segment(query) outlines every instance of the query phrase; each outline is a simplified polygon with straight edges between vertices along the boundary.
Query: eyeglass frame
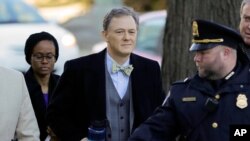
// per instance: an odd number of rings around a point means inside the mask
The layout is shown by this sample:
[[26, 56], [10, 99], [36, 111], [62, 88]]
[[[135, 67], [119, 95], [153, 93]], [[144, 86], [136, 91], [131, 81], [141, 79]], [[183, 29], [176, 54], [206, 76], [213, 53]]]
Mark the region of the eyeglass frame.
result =
[[55, 55], [52, 53], [43, 54], [41, 53], [35, 53], [37, 54], [32, 54], [32, 56], [35, 62], [42, 62], [44, 59], [45, 57], [46, 61], [51, 62], [54, 60], [55, 60]]

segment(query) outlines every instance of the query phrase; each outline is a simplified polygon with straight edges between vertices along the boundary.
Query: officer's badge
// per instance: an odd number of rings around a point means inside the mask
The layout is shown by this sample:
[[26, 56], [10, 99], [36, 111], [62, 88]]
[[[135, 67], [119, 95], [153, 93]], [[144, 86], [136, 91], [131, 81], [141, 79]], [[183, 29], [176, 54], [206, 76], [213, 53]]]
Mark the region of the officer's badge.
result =
[[248, 106], [247, 99], [246, 95], [244, 94], [239, 94], [237, 98], [236, 105], [238, 107], [241, 109], [243, 109], [247, 107]]
[[192, 35], [195, 37], [199, 37], [198, 25], [196, 21], [195, 20], [192, 24]]

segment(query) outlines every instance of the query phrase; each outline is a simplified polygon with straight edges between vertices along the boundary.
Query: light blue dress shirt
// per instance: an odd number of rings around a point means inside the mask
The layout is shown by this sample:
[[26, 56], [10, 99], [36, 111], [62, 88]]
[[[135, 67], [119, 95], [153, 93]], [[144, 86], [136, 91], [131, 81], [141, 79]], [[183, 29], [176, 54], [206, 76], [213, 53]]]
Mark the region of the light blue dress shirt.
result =
[[[121, 99], [123, 98], [127, 90], [129, 81], [129, 76], [125, 75], [122, 71], [119, 71], [115, 73], [112, 72], [112, 65], [114, 61], [115, 63], [117, 62], [113, 60], [111, 56], [107, 53], [106, 61], [107, 63], [107, 69], [112, 79], [114, 85]], [[129, 65], [129, 63], [130, 59], [129, 59], [123, 64], [121, 65], [124, 66], [124, 67]]]

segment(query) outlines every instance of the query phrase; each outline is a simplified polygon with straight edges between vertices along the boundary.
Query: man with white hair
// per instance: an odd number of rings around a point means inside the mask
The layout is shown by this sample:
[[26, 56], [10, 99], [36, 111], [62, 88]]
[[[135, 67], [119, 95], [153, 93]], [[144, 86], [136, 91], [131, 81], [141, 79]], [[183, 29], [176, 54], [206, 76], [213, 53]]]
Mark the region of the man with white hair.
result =
[[243, 49], [246, 53], [249, 59], [250, 57], [250, 0], [243, 0], [241, 4], [240, 13], [240, 26], [239, 24], [240, 33], [245, 43], [245, 47], [244, 45]]

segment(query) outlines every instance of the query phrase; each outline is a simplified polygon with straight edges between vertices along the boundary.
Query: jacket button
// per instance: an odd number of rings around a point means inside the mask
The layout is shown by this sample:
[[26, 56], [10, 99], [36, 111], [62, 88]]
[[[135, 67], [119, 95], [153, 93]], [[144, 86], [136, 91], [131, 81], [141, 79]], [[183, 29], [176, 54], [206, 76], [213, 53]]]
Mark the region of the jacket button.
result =
[[217, 128], [218, 127], [218, 123], [214, 122], [213, 121], [212, 126], [213, 128]]
[[121, 107], [125, 104], [122, 103], [120, 103], [120, 107]]
[[216, 94], [215, 97], [215, 99], [219, 100], [220, 99], [220, 95], [218, 94]]

